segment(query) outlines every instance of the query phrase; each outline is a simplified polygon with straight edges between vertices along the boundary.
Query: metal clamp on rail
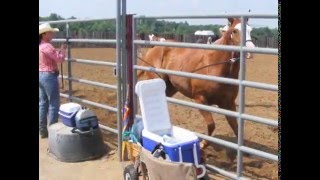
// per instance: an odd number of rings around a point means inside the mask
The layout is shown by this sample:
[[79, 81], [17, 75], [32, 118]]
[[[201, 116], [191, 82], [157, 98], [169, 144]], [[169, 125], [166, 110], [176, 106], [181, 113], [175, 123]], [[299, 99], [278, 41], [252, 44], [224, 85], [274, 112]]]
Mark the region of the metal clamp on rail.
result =
[[66, 44], [69, 46], [71, 44], [70, 40], [71, 38], [70, 37], [66, 37]]

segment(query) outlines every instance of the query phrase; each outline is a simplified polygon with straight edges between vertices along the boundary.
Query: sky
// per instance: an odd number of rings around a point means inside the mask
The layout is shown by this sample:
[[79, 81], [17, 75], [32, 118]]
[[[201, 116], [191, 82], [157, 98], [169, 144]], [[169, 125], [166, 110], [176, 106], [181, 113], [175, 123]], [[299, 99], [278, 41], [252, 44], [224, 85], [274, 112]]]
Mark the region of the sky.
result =
[[[127, 0], [127, 13], [139, 15], [152, 16], [159, 16], [164, 15], [168, 16], [177, 15], [210, 15], [226, 13], [247, 13], [250, 8], [251, 13], [268, 14], [278, 14], [278, 0]], [[117, 0], [39, 0], [39, 17], [48, 16], [52, 13], [55, 13], [65, 18], [73, 16], [80, 19], [95, 18], [116, 18], [116, 4]], [[278, 19], [250, 19], [249, 24], [254, 27], [262, 27], [267, 26], [271, 28], [278, 28]], [[190, 24], [227, 24], [227, 19], [197, 19], [187, 20], [179, 19], [173, 21], [182, 22], [186, 21]]]

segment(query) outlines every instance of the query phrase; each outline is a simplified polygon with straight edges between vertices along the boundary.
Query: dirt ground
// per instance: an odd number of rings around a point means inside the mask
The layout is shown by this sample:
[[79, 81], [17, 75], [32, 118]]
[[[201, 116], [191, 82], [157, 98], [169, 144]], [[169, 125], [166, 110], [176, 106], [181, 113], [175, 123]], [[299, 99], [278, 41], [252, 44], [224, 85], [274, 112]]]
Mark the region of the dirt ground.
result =
[[61, 162], [55, 159], [47, 153], [48, 143], [48, 139], [39, 139], [39, 165], [40, 163], [39, 172], [39, 180], [85, 180], [89, 179], [98, 180], [104, 180], [108, 179], [121, 180], [120, 175], [122, 175], [122, 170], [120, 162], [118, 161], [117, 154], [114, 154], [112, 150], [109, 150], [109, 153], [102, 157], [96, 160], [74, 163], [69, 163]]
[[[278, 93], [250, 88], [246, 88], [246, 103], [245, 112], [248, 114], [274, 119], [278, 119]], [[255, 123], [249, 121], [245, 121], [244, 137], [246, 146], [265, 151], [274, 154], [278, 154], [278, 129]], [[253, 59], [247, 60], [247, 72], [246, 76], [248, 80], [273, 84], [278, 84], [278, 56], [255, 54]], [[204, 121], [198, 110], [171, 104], [169, 106], [170, 116], [173, 124], [194, 131], [205, 134], [206, 128]], [[278, 162], [275, 162], [261, 158], [252, 156], [244, 155], [244, 168], [243, 175], [253, 179], [278, 179]], [[105, 66], [88, 65], [73, 63], [72, 68], [72, 73], [74, 77], [111, 84], [116, 84], [116, 79], [112, 74], [112, 68]], [[77, 83], [73, 83], [73, 92], [75, 96], [111, 106], [116, 107], [116, 91]], [[72, 57], [76, 58], [115, 62], [115, 50], [108, 48], [80, 48], [78, 49], [72, 49]], [[226, 153], [225, 148], [215, 148], [209, 147], [207, 151], [209, 155], [207, 160], [208, 164], [211, 164], [232, 172], [236, 172], [236, 162], [230, 163], [226, 157]], [[237, 142], [224, 116], [213, 113], [216, 124], [216, 128], [214, 134], [215, 137], [230, 141]], [[116, 128], [116, 115], [115, 113], [88, 106], [95, 111], [98, 116], [101, 123], [111, 127]], [[114, 163], [108, 159], [100, 161], [93, 161], [101, 164], [101, 169], [105, 168], [103, 173], [107, 174], [108, 163]], [[109, 133], [105, 135], [105, 140], [115, 145], [116, 143], [116, 136]], [[178, 93], [173, 97], [176, 98], [191, 101], [191, 100]], [[214, 179], [220, 179], [218, 175], [214, 172], [209, 175]], [[67, 66], [65, 63], [63, 73], [67, 74]], [[65, 89], [61, 92], [67, 92], [67, 83], [65, 80]], [[88, 162], [87, 168], [89, 169], [92, 162]], [[67, 99], [62, 98], [62, 104]], [[55, 163], [51, 160], [52, 168]], [[99, 173], [92, 172], [94, 175]]]

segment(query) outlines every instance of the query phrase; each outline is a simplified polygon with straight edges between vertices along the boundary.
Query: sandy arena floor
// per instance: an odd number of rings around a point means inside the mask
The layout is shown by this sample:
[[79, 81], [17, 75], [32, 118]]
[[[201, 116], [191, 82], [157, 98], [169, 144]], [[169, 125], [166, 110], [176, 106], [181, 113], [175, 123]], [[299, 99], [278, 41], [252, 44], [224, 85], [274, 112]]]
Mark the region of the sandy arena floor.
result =
[[[110, 155], [99, 160], [91, 161], [80, 163], [62, 163], [48, 157], [44, 151], [47, 145], [46, 140], [40, 140], [40, 179], [88, 179], [84, 177], [95, 179], [122, 179], [122, 171], [121, 166], [117, 160], [117, 155]], [[250, 88], [246, 88], [246, 103], [245, 112], [248, 114], [274, 119], [278, 119], [278, 92], [272, 92]], [[277, 154], [278, 146], [278, 129], [246, 121], [245, 124], [245, 145], [256, 149], [265, 151], [270, 153]], [[271, 55], [262, 55], [256, 54], [253, 59], [247, 60], [247, 80], [274, 84], [278, 84], [278, 57]], [[206, 127], [203, 119], [198, 110], [171, 104], [169, 104], [170, 115], [173, 124], [194, 131], [206, 134]], [[244, 155], [244, 175], [253, 179], [278, 179], [278, 162], [275, 162], [252, 156]], [[115, 84], [116, 80], [112, 73], [112, 67], [89, 65], [74, 63], [72, 69], [73, 76], [79, 78], [111, 84]], [[116, 91], [77, 83], [73, 83], [73, 92], [75, 96], [104, 104], [106, 104], [116, 107]], [[72, 57], [76, 58], [115, 62], [115, 49], [107, 48], [100, 48], [94, 49], [86, 48], [72, 49]], [[226, 155], [225, 148], [213, 148], [209, 147], [208, 152], [209, 156], [207, 160], [209, 164], [217, 166], [229, 171], [236, 172], [236, 162], [231, 163], [227, 160]], [[235, 142], [235, 138], [224, 116], [213, 113], [216, 124], [215, 137]], [[98, 116], [101, 123], [109, 126], [115, 128], [117, 123], [115, 113], [88, 106], [94, 110]], [[111, 149], [115, 150], [116, 140], [116, 136], [109, 133], [105, 135], [105, 140], [112, 145]], [[213, 179], [226, 179], [212, 172], [210, 175]], [[191, 101], [191, 100], [178, 93], [174, 97], [180, 99]], [[67, 68], [64, 64], [64, 74], [67, 74]], [[65, 80], [65, 89], [67, 89], [67, 83]], [[62, 98], [62, 104], [67, 99]]]

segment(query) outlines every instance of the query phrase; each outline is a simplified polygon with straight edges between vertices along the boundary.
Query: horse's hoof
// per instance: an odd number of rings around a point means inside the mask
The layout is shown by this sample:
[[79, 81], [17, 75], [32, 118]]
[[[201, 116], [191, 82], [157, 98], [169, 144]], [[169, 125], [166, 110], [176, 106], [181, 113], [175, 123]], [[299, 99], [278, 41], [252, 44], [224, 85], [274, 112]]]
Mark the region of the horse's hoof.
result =
[[202, 164], [206, 164], [207, 154], [205, 150], [201, 149], [200, 152], [200, 163]]
[[203, 141], [200, 142], [200, 149], [205, 149], [208, 145], [208, 143], [207, 142], [203, 140]]
[[226, 150], [226, 152], [229, 162], [232, 163], [234, 162], [237, 156], [237, 153], [233, 150]]

